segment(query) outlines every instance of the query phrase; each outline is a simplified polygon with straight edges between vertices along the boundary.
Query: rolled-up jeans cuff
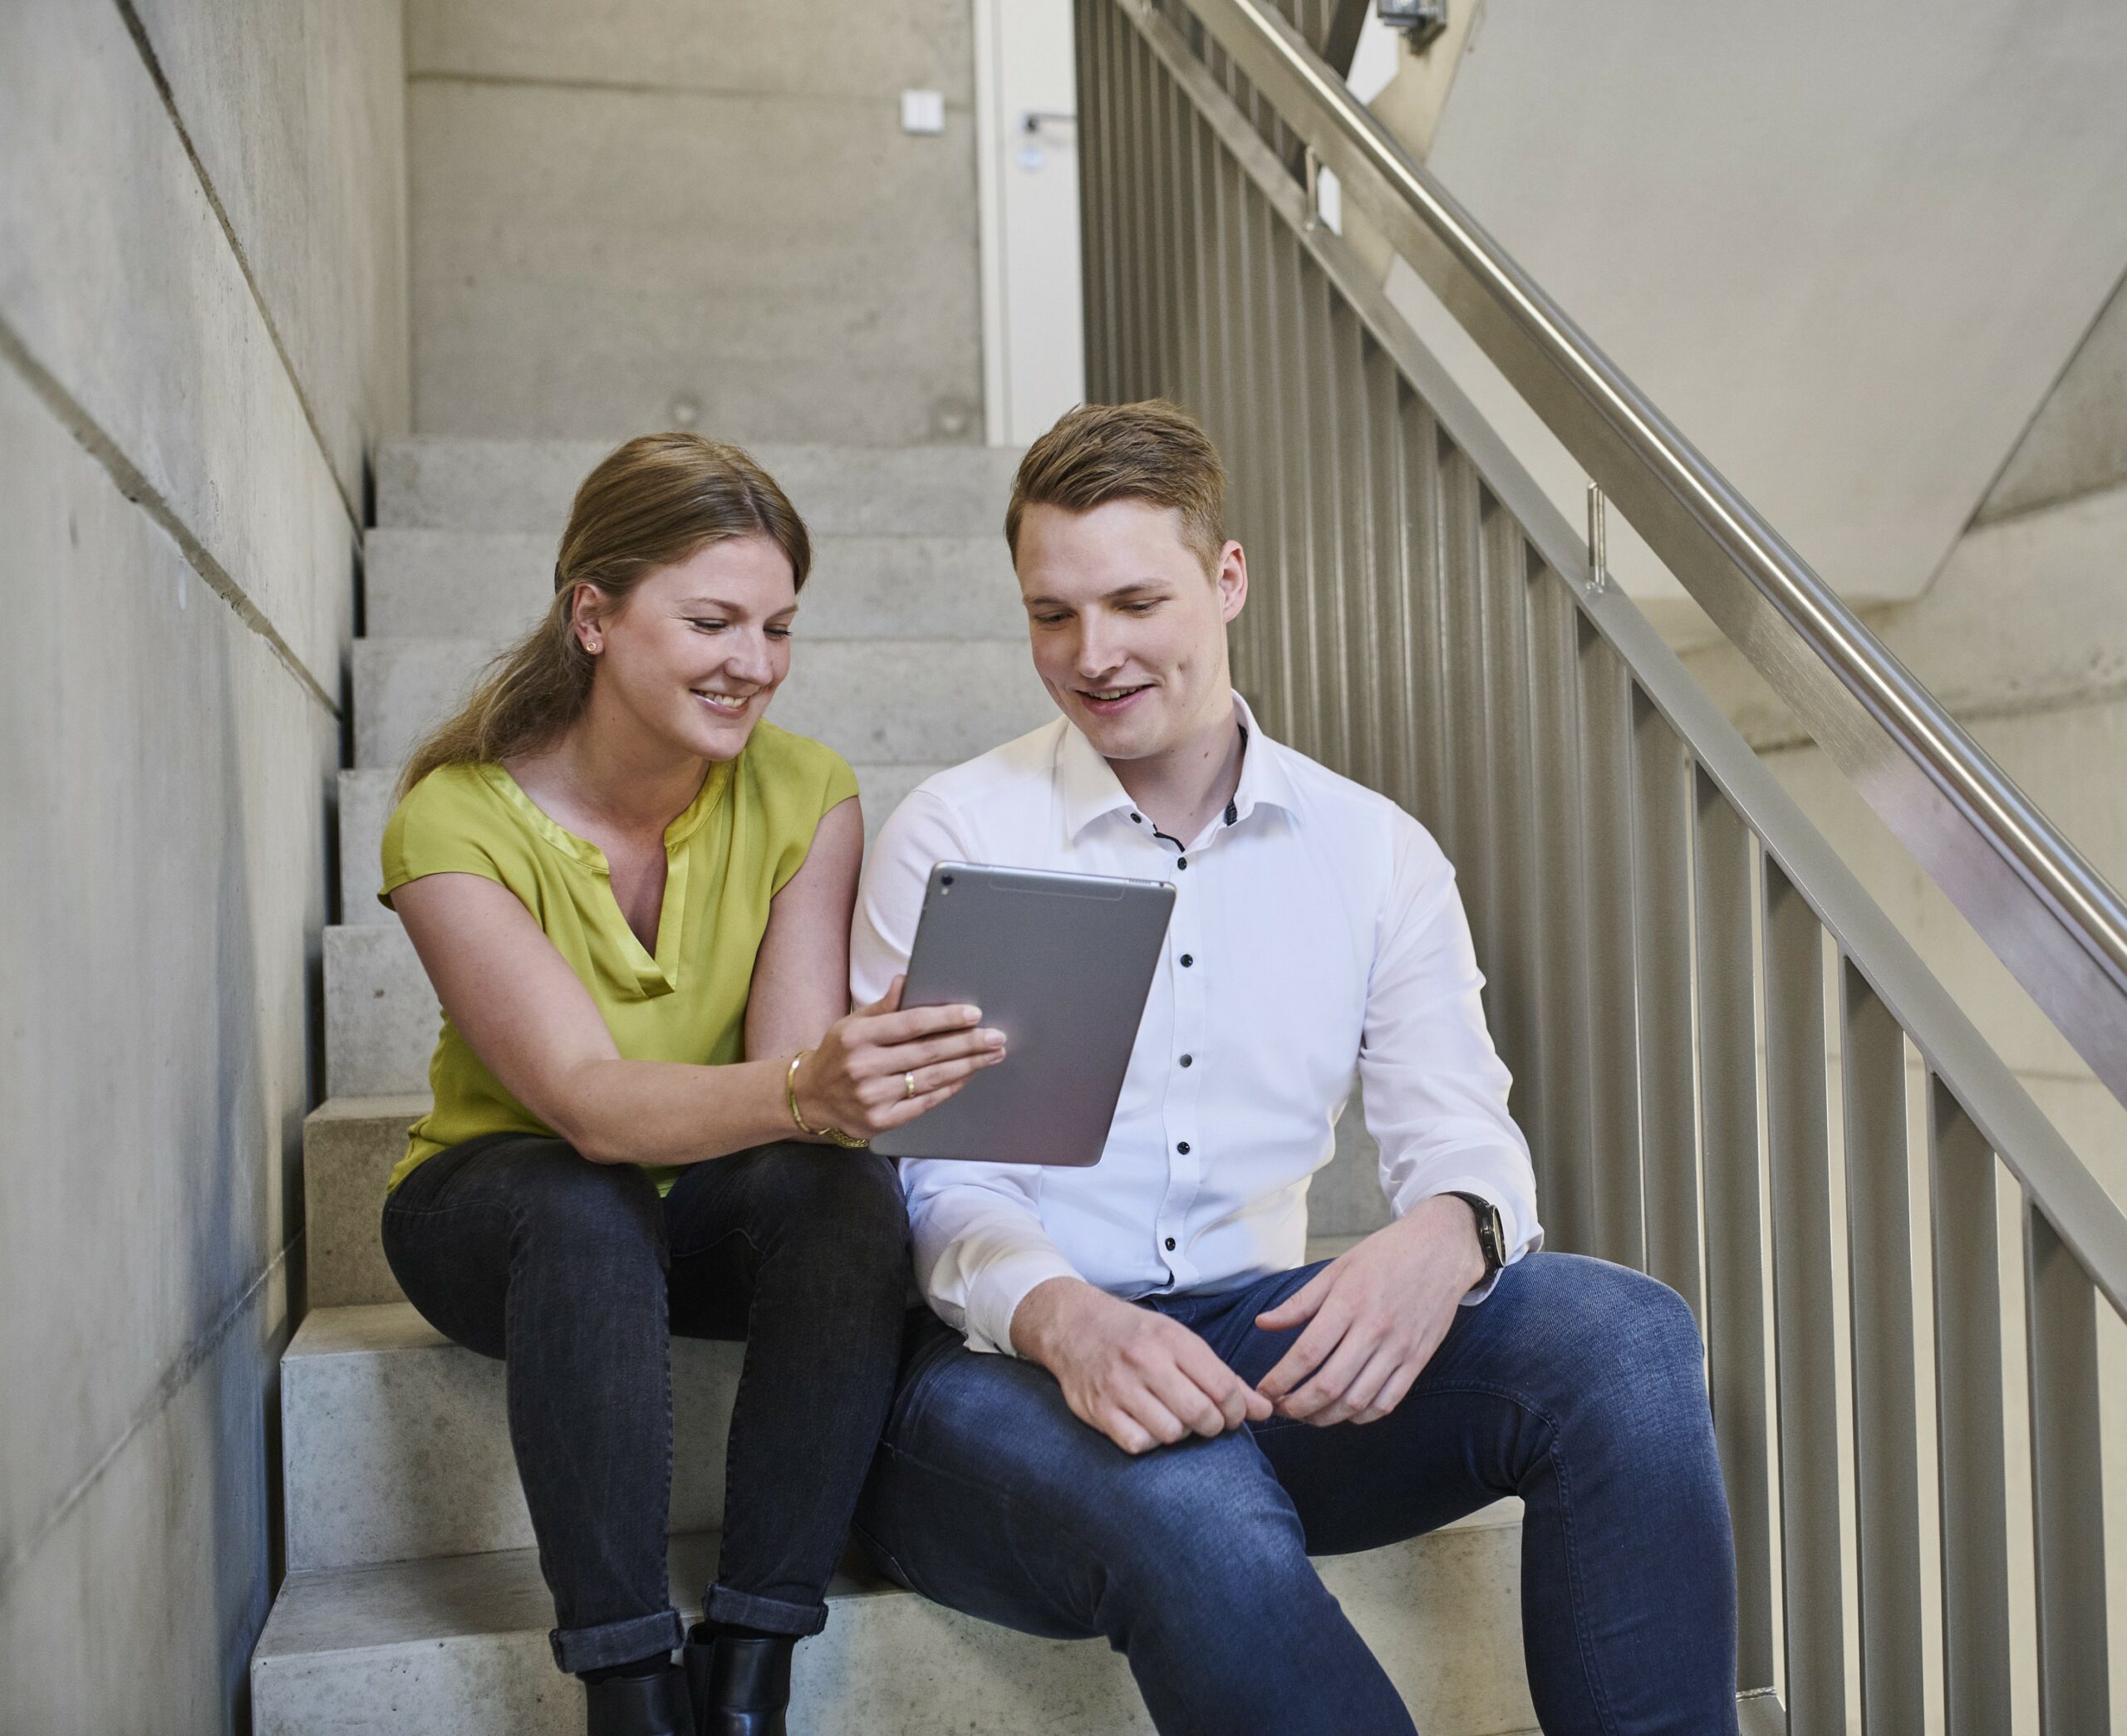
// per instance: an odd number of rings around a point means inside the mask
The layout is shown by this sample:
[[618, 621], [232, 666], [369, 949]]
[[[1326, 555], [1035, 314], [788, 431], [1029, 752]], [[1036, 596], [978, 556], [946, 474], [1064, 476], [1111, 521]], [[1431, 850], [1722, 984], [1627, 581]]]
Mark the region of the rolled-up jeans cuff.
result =
[[597, 1626], [549, 1631], [549, 1641], [556, 1663], [562, 1672], [571, 1675], [612, 1667], [678, 1648], [684, 1640], [683, 1624], [677, 1611], [669, 1607], [661, 1612]]
[[718, 1582], [710, 1586], [706, 1600], [705, 1617], [711, 1622], [747, 1626], [766, 1632], [803, 1638], [818, 1634], [826, 1624], [828, 1611], [824, 1603], [812, 1604], [792, 1602], [741, 1592]]

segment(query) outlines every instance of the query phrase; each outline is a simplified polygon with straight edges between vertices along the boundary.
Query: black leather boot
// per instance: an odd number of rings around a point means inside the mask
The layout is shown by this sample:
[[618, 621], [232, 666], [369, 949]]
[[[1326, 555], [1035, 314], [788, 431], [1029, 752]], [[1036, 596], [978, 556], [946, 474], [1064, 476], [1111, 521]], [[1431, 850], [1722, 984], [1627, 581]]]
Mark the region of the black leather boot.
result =
[[678, 1665], [670, 1665], [653, 1675], [638, 1677], [618, 1676], [587, 1685], [587, 1736], [692, 1736], [695, 1728], [685, 1675]]
[[785, 1714], [789, 1697], [790, 1662], [795, 1637], [744, 1638], [714, 1634], [705, 1624], [690, 1627], [681, 1657], [695, 1710], [696, 1736], [787, 1736]]

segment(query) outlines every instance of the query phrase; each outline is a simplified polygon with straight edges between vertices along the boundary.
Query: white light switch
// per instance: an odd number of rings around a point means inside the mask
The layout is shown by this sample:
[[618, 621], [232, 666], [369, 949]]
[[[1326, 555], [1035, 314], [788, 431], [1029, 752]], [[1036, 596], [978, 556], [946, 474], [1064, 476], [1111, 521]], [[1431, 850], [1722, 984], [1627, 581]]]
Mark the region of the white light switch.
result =
[[933, 90], [904, 90], [901, 94], [901, 126], [906, 133], [918, 135], [939, 135], [944, 131], [944, 111], [942, 92]]

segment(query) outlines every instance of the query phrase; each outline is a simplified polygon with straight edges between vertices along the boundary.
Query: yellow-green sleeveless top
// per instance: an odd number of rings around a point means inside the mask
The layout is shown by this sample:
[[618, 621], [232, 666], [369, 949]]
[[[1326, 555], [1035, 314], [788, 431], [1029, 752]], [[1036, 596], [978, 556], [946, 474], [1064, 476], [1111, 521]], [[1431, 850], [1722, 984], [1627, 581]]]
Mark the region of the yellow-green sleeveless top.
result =
[[[665, 832], [668, 870], [653, 957], [627, 924], [612, 894], [604, 852], [555, 823], [498, 763], [447, 766], [429, 773], [399, 802], [382, 836], [382, 903], [406, 882], [441, 871], [474, 874], [501, 884], [518, 897], [592, 996], [623, 1058], [720, 1065], [744, 1059], [744, 1022], [755, 962], [774, 895], [802, 866], [823, 816], [857, 791], [854, 773], [833, 749], [762, 721], [736, 760], [713, 763], [699, 795]], [[430, 1068], [434, 1108], [410, 1128], [408, 1152], [391, 1174], [390, 1189], [427, 1157], [466, 1140], [497, 1132], [551, 1133], [491, 1072], [445, 1016]], [[645, 1165], [663, 1194], [679, 1171]]]

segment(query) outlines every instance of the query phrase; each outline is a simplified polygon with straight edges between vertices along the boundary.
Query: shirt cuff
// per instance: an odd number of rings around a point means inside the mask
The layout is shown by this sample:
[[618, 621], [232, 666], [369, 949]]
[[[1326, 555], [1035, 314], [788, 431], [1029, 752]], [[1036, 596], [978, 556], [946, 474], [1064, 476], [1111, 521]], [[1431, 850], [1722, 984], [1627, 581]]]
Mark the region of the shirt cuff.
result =
[[1400, 1219], [1422, 1200], [1445, 1194], [1468, 1194], [1486, 1200], [1497, 1209], [1501, 1215], [1503, 1243], [1508, 1253], [1501, 1269], [1489, 1273], [1460, 1298], [1460, 1307], [1474, 1307], [1489, 1298], [1503, 1271], [1541, 1245], [1540, 1229], [1525, 1248], [1521, 1245], [1522, 1233], [1512, 1201], [1501, 1197], [1496, 1184], [1476, 1176], [1449, 1179], [1429, 1187], [1426, 1194], [1397, 1207], [1396, 1216]]
[[1054, 1277], [1080, 1276], [1068, 1261], [1051, 1248], [1029, 1248], [1005, 1255], [987, 1265], [970, 1286], [965, 1329], [965, 1343], [970, 1351], [1017, 1356], [1011, 1338], [1011, 1323], [1019, 1305], [1035, 1287]]

